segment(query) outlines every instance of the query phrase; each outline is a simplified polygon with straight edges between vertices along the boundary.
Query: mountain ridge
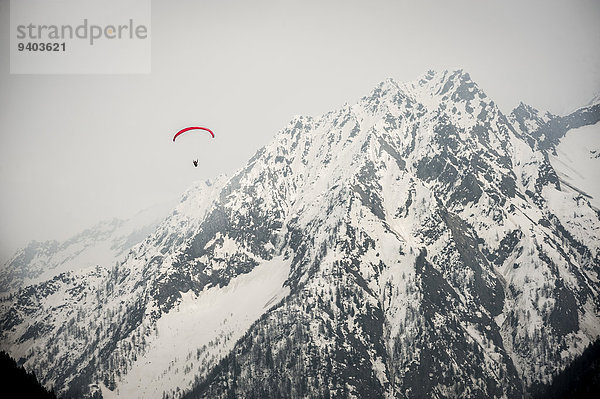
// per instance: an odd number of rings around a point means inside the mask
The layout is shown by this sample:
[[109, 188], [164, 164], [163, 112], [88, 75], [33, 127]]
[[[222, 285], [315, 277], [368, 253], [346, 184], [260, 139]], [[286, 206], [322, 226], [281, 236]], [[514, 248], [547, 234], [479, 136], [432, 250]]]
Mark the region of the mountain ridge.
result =
[[[169, 343], [156, 327], [164, 317], [186, 316], [184, 309], [199, 307], [208, 291], [223, 299], [231, 289], [256, 291], [245, 277], [276, 261], [290, 270], [276, 294], [253, 310], [255, 321], [242, 318], [237, 301], [222, 303], [232, 317], [221, 320], [214, 333], [197, 328], [206, 336], [162, 368], [153, 369], [138, 382], [140, 397], [418, 397], [522, 397], [533, 383], [546, 381], [600, 334], [598, 291], [600, 226], [598, 214], [585, 198], [563, 190], [548, 155], [570, 128], [598, 121], [598, 109], [588, 106], [566, 117], [544, 116], [524, 105], [507, 117], [464, 71], [428, 72], [413, 82], [400, 84], [388, 78], [357, 102], [317, 117], [297, 116], [235, 174], [206, 189], [193, 189], [178, 207], [195, 210], [184, 217], [175, 212], [111, 270], [99, 269], [79, 280], [67, 275], [31, 288], [1, 303], [1, 342], [48, 383], [70, 395], [116, 397], [136, 384], [129, 373], [152, 359], [153, 350]], [[51, 369], [56, 363], [71, 365], [67, 372]], [[41, 318], [39, 307], [57, 319]], [[63, 292], [63, 305], [50, 302]], [[89, 348], [73, 359], [78, 348]], [[59, 328], [63, 319], [71, 331]]]

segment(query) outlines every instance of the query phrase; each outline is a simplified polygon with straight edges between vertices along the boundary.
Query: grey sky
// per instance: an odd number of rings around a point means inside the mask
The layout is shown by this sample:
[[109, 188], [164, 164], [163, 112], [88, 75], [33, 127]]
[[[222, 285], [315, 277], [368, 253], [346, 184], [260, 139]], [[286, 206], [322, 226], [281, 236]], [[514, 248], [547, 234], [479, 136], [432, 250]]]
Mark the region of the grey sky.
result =
[[[0, 60], [0, 173], [1, 203], [0, 252], [3, 257], [30, 239], [64, 238], [100, 220], [114, 216], [127, 216], [156, 203], [179, 196], [192, 181], [235, 171], [296, 114], [317, 115], [359, 98], [386, 77], [408, 82], [429, 69], [463, 68], [507, 113], [521, 101], [559, 114], [584, 104], [600, 91], [600, 2], [594, 1], [293, 1], [152, 1], [152, 73], [148, 75], [10, 75], [8, 58], [9, 24], [9, 0], [0, 0], [0, 45], [3, 56]], [[201, 167], [192, 168], [189, 147], [170, 142], [176, 128], [197, 124], [212, 127], [218, 138], [194, 141]]]

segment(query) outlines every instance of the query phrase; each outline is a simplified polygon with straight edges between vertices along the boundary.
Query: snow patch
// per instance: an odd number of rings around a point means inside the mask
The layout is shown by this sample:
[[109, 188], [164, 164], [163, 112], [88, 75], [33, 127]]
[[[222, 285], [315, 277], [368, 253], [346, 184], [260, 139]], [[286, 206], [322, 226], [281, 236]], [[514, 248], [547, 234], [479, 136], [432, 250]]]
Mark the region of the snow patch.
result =
[[563, 185], [591, 197], [590, 201], [596, 208], [600, 208], [600, 122], [595, 124], [569, 130], [556, 149], [556, 155], [550, 155], [550, 161], [553, 167], [556, 171]]

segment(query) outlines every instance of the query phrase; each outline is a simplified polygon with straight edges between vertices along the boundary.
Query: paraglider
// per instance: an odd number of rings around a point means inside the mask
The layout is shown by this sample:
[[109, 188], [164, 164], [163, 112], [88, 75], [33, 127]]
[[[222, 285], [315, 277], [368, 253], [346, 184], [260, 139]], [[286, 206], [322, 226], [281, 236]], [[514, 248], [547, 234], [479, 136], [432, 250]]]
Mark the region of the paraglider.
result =
[[[175, 142], [176, 138], [180, 135], [191, 130], [203, 130], [209, 133], [212, 137], [213, 138], [215, 137], [214, 134], [210, 129], [202, 127], [188, 127], [183, 129], [182, 129], [175, 134], [173, 138], [173, 142]], [[198, 167], [198, 160], [193, 160], [194, 167]]]
[[176, 133], [174, 137], [173, 136], [173, 140], [174, 142], [176, 138], [183, 133], [192, 130], [203, 130], [209, 132], [213, 138], [215, 137], [214, 134], [210, 129], [202, 127], [188, 127], [183, 129], [182, 129]]

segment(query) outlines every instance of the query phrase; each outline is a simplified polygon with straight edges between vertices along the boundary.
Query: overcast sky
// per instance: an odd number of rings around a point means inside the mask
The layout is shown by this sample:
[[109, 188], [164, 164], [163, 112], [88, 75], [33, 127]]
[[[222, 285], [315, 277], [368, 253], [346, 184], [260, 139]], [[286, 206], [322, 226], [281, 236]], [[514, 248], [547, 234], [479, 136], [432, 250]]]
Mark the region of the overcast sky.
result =
[[[223, 1], [152, 1], [152, 73], [147, 75], [9, 75], [9, 0], [0, 0], [0, 111], [0, 187], [1, 191], [0, 256], [4, 258], [31, 239], [65, 238], [102, 219], [129, 216], [154, 204], [176, 198], [194, 181], [234, 172], [296, 114], [317, 115], [359, 99], [386, 77], [408, 82], [430, 69], [463, 68], [506, 113], [521, 101], [560, 114], [586, 103], [600, 91], [600, 4], [598, 0], [532, 1]], [[218, 137], [194, 142], [200, 168], [192, 168], [189, 147], [170, 142], [175, 130], [192, 124], [211, 127]]]

